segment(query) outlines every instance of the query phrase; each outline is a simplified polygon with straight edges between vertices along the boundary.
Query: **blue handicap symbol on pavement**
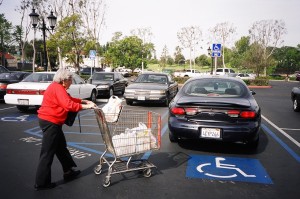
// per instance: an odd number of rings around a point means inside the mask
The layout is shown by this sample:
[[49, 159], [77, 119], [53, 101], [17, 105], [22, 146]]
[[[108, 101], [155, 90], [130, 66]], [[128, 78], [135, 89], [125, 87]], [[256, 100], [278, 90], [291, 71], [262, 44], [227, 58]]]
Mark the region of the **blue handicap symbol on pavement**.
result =
[[219, 180], [238, 181], [259, 183], [268, 184], [274, 184], [266, 172], [264, 168], [257, 159], [244, 158], [228, 157], [209, 156], [197, 155], [190, 155], [191, 158], [189, 159], [186, 173], [186, 177], [193, 178], [199, 178], [206, 179]]
[[25, 122], [30, 121], [37, 120], [37, 116], [35, 115], [24, 115], [17, 113], [18, 114], [13, 114], [3, 117], [0, 118], [1, 121], [12, 122]]

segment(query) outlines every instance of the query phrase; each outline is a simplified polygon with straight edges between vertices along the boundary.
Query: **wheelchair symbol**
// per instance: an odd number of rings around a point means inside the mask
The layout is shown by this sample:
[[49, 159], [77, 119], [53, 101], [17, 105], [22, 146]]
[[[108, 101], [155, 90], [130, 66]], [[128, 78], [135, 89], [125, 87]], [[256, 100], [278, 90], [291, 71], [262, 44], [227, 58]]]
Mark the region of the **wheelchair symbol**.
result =
[[15, 122], [20, 121], [21, 122], [26, 121], [29, 116], [30, 115], [21, 115], [23, 116], [13, 117], [4, 117], [0, 119], [3, 121], [11, 121]]
[[[254, 175], [249, 175], [244, 172], [239, 168], [236, 167], [236, 165], [228, 164], [221, 163], [221, 161], [227, 160], [224, 158], [220, 157], [216, 157], [215, 160], [216, 164], [216, 168], [219, 169], [226, 169], [235, 170], [245, 177], [257, 177]], [[208, 166], [212, 164], [210, 163], [205, 163], [198, 166], [197, 165], [197, 169], [200, 173], [204, 173], [204, 175], [217, 178], [232, 178], [237, 177], [237, 174], [227, 175], [216, 175], [209, 173], [206, 172], [202, 169], [206, 166]]]

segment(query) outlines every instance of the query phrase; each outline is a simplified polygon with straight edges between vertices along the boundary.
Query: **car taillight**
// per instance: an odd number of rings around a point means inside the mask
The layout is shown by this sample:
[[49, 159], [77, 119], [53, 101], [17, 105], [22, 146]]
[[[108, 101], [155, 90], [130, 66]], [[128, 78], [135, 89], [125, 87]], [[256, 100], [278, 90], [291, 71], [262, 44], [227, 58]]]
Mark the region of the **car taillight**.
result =
[[193, 115], [197, 114], [198, 110], [198, 108], [185, 108], [185, 111], [187, 115]]
[[177, 107], [173, 107], [171, 110], [171, 112], [175, 115], [185, 115], [185, 110], [183, 108]]
[[240, 117], [245, 118], [255, 118], [256, 114], [254, 111], [244, 111], [240, 113]]
[[0, 89], [6, 89], [7, 88], [7, 84], [0, 83]]
[[45, 91], [46, 90], [34, 90], [18, 89], [7, 89], [6, 92], [8, 94], [17, 94], [32, 95], [43, 95]]
[[172, 113], [176, 115], [193, 115], [197, 114], [198, 110], [198, 108], [187, 108], [177, 107], [173, 107], [171, 110]]
[[228, 116], [233, 117], [249, 118], [254, 118], [256, 115], [255, 111], [247, 111], [233, 110], [229, 110], [226, 112]]

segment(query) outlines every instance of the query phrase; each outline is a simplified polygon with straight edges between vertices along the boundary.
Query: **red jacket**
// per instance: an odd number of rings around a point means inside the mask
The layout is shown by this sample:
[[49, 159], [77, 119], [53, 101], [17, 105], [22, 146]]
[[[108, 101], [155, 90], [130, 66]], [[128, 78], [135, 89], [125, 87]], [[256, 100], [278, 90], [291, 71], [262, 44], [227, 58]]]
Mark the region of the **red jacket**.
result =
[[49, 85], [44, 94], [43, 99], [41, 106], [37, 112], [38, 112], [38, 116], [39, 118], [59, 125], [63, 125], [67, 117], [67, 115], [68, 111], [77, 112], [81, 110], [82, 110], [81, 99], [71, 97], [67, 92], [65, 88], [60, 84], [55, 82], [54, 82]]

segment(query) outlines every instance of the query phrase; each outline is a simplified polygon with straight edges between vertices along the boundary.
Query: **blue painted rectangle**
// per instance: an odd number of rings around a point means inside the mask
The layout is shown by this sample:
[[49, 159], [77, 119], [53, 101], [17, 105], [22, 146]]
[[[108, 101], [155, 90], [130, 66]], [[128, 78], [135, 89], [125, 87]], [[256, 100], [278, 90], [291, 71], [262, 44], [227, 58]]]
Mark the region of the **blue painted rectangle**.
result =
[[244, 158], [228, 157], [208, 156], [200, 155], [190, 155], [186, 172], [186, 177], [193, 178], [198, 178], [214, 180], [237, 181], [258, 183], [267, 184], [274, 184], [270, 178], [264, 168], [261, 164], [257, 159]]

